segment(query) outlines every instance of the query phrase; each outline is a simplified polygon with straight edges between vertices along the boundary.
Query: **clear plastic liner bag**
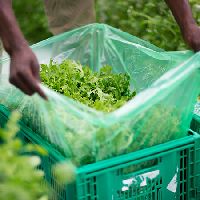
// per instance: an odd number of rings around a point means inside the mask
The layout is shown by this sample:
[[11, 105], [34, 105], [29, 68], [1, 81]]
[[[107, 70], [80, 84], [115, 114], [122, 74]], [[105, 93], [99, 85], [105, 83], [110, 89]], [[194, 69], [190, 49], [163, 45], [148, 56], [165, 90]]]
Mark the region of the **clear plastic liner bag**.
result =
[[41, 64], [48, 64], [51, 58], [56, 62], [61, 62], [65, 59], [69, 59], [74, 60], [88, 66], [94, 71], [99, 71], [102, 66], [107, 65], [111, 65], [114, 73], [127, 73], [130, 77], [131, 89], [136, 90], [137, 94], [135, 97], [120, 108], [110, 113], [106, 113], [98, 111], [72, 99], [49, 89], [45, 86], [41, 85], [49, 100], [45, 101], [37, 95], [30, 97], [25, 95], [13, 86], [8, 83], [8, 72], [9, 60], [5, 58], [2, 62], [3, 66], [3, 72], [1, 76], [0, 103], [8, 107], [10, 111], [17, 109], [22, 113], [22, 121], [34, 131], [33, 138], [39, 134], [47, 140], [66, 156], [79, 166], [127, 153], [186, 136], [192, 118], [195, 101], [198, 95], [200, 82], [200, 53], [195, 54], [189, 51], [173, 52], [167, 52], [149, 43], [109, 26], [101, 24], [91, 24], [57, 36], [48, 39], [32, 46], [32, 48]]

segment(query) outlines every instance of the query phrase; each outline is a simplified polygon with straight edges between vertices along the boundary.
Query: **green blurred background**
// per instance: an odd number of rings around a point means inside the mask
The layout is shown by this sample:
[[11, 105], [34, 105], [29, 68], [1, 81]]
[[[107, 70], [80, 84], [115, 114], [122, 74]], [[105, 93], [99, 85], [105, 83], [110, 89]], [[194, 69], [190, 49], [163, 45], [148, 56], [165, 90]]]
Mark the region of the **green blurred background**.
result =
[[[181, 36], [179, 29], [172, 16], [164, 1], [158, 0], [95, 0], [96, 4], [97, 22], [102, 22], [121, 29], [134, 35], [144, 39], [158, 46], [167, 50], [181, 50], [187, 48], [184, 43]], [[13, 6], [20, 25], [22, 29], [25, 36], [31, 44], [38, 42], [51, 36], [51, 34], [48, 29], [48, 25], [44, 10], [43, 0], [29, 0], [28, 2], [25, 0], [16, 1], [13, 1]], [[190, 0], [194, 16], [200, 25], [200, 0]]]

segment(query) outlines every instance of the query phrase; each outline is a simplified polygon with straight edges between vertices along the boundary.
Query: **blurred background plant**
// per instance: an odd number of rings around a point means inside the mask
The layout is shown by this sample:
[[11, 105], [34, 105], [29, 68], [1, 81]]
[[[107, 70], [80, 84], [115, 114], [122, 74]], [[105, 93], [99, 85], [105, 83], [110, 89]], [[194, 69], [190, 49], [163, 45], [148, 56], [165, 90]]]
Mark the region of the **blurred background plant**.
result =
[[16, 136], [16, 134], [19, 130], [17, 123], [19, 119], [19, 114], [16, 112], [14, 112], [11, 117], [4, 129], [0, 129], [0, 153], [1, 157], [0, 166], [0, 200], [47, 200], [50, 191], [47, 185], [43, 180], [44, 174], [43, 170], [36, 169], [40, 163], [40, 158], [37, 156], [33, 156], [27, 154], [31, 152], [36, 151], [42, 153], [46, 152], [40, 147], [30, 145], [23, 145], [21, 141]]
[[40, 41], [45, 39], [53, 35], [49, 32], [48, 27], [47, 19], [45, 15], [44, 8], [44, 4], [42, 0], [28, 0], [30, 1], [24, 0], [14, 0], [13, 3], [13, 7], [19, 23], [22, 30], [25, 36], [31, 44], [33, 44]]
[[[125, 0], [108, 0], [110, 1], [102, 0], [98, 0], [96, 8], [97, 10], [97, 20], [109, 24], [117, 28], [119, 28], [134, 35], [149, 41], [155, 45], [165, 49], [166, 50], [176, 50], [185, 49], [186, 47], [182, 39], [178, 26], [175, 21], [171, 13], [164, 0]], [[200, 0], [190, 0], [191, 5], [193, 10], [193, 14], [199, 24], [200, 20]]]
[[[41, 168], [42, 164], [39, 155], [43, 157], [48, 155], [47, 151], [38, 145], [29, 143], [24, 143], [20, 138], [22, 137], [17, 137], [20, 129], [18, 123], [20, 116], [18, 112], [13, 112], [4, 128], [0, 128], [0, 153], [1, 157], [0, 166], [0, 200], [38, 200], [59, 199], [56, 192], [54, 191], [44, 178], [45, 176], [44, 172]], [[55, 164], [48, 168], [52, 170], [51, 174], [53, 174], [53, 179], [58, 183], [58, 187], [62, 189], [68, 184], [75, 182], [75, 175], [76, 169], [73, 164], [69, 161], [62, 161]]]
[[[164, 1], [156, 0], [108, 0], [95, 0], [96, 4], [97, 22], [105, 23], [120, 29], [136, 36], [144, 39], [166, 50], [181, 50], [187, 48], [182, 38], [178, 27], [170, 11], [167, 7]], [[51, 36], [51, 34], [48, 30], [47, 20], [45, 15], [43, 1], [39, 0], [28, 0], [28, 4], [26, 0], [22, 0], [18, 1], [13, 1], [13, 6], [18, 19], [20, 25], [26, 37], [31, 44], [38, 42]], [[199, 24], [200, 24], [200, 0], [190, 0], [191, 5], [193, 10], [193, 14]]]

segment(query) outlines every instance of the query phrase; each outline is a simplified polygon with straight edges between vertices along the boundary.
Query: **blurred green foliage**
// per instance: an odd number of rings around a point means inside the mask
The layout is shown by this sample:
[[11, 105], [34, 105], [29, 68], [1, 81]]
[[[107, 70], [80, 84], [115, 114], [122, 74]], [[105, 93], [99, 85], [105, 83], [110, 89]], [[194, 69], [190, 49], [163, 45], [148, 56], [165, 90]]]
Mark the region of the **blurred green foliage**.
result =
[[[182, 38], [178, 27], [170, 11], [164, 1], [164, 0], [111, 0], [96, 0], [96, 5], [97, 21], [108, 24], [114, 27], [119, 28], [136, 36], [144, 39], [158, 46], [167, 50], [179, 50], [187, 48]], [[26, 37], [29, 41], [32, 44], [51, 36], [48, 30], [47, 20], [45, 15], [43, 1], [39, 0], [31, 0], [27, 1], [23, 0], [17, 1], [17, 0], [12, 2], [20, 25]], [[199, 0], [190, 0], [193, 11], [194, 16], [200, 24], [200, 4]]]
[[[185, 49], [186, 47], [182, 38], [179, 28], [174, 19], [171, 13], [164, 0], [125, 0], [108, 0], [110, 1], [102, 0], [98, 0], [96, 8], [97, 12], [97, 20], [121, 29], [126, 32], [128, 32], [140, 38], [147, 40], [155, 45], [168, 50], [176, 50]], [[200, 0], [190, 0], [191, 5], [193, 10], [193, 14], [199, 23], [200, 21]]]
[[23, 145], [21, 141], [16, 137], [16, 133], [19, 131], [19, 127], [17, 123], [19, 119], [19, 113], [13, 112], [9, 120], [4, 129], [0, 129], [0, 143], [1, 141], [0, 150], [1, 159], [0, 166], [0, 200], [48, 200], [48, 194], [49, 190], [48, 189], [47, 184], [41, 184], [43, 180], [44, 172], [36, 168], [40, 163], [40, 158], [36, 156], [28, 156], [23, 153], [30, 153], [33, 151], [41, 149], [41, 147], [37, 149], [35, 146], [30, 145]]
[[[48, 152], [42, 147], [38, 145], [30, 143], [26, 143], [18, 137], [16, 137], [20, 131], [19, 121], [22, 116], [16, 111], [14, 111], [9, 118], [8, 122], [5, 124], [0, 124], [0, 153], [1, 157], [0, 166], [0, 200], [42, 200], [59, 199], [59, 193], [53, 191], [54, 185], [50, 185], [45, 181], [44, 177], [44, 171], [40, 168], [41, 160], [41, 156], [48, 156]], [[53, 177], [57, 183], [57, 190], [59, 186], [61, 190], [66, 184], [71, 183], [70, 181], [74, 181], [75, 177], [75, 169], [73, 165], [68, 161], [60, 163], [60, 161], [52, 166], [53, 172], [52, 170]], [[51, 170], [50, 166], [48, 170]]]
[[48, 28], [48, 24], [44, 9], [44, 4], [42, 0], [28, 0], [30, 1], [22, 0], [14, 0], [13, 3], [13, 8], [17, 17], [20, 26], [26, 38], [29, 42], [31, 44], [38, 42], [47, 38], [53, 35], [49, 32]]

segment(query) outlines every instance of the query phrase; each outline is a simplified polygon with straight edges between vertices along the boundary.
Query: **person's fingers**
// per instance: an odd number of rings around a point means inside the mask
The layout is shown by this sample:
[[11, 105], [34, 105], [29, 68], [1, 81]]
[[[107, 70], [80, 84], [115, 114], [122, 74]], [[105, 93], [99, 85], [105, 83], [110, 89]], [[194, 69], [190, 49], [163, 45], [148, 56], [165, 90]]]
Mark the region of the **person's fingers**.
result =
[[195, 48], [194, 50], [195, 52], [199, 52], [200, 50], [200, 48]]
[[47, 96], [45, 94], [41, 88], [40, 87], [38, 82], [35, 82], [33, 86], [35, 88], [35, 92], [37, 92], [43, 99], [48, 100]]
[[17, 87], [17, 88], [21, 90], [26, 94], [30, 96], [33, 95], [34, 91], [27, 87], [25, 83], [20, 80], [17, 76], [13, 77], [10, 77], [9, 82], [10, 80], [10, 83]]
[[40, 96], [46, 100], [47, 100], [47, 97], [40, 87], [39, 84], [38, 80], [33, 76], [31, 72], [26, 72], [28, 73], [21, 74], [20, 78], [22, 79], [22, 80], [27, 86], [29, 88], [35, 93], [35, 92], [39, 94]]
[[194, 44], [193, 47], [194, 51], [196, 52], [200, 51], [200, 44]]

